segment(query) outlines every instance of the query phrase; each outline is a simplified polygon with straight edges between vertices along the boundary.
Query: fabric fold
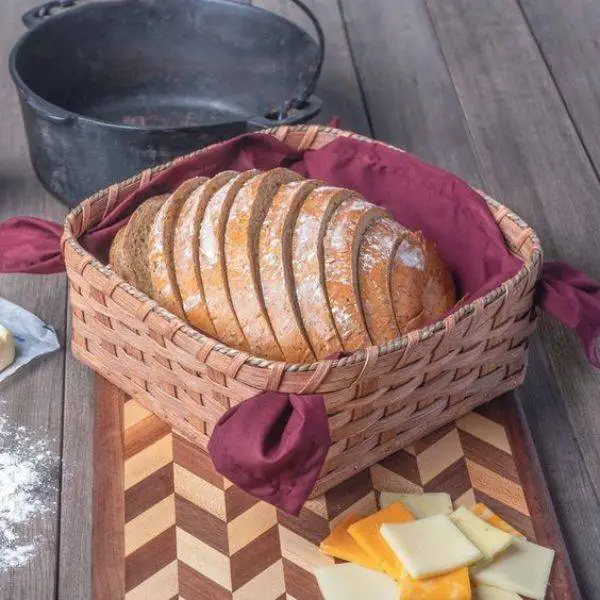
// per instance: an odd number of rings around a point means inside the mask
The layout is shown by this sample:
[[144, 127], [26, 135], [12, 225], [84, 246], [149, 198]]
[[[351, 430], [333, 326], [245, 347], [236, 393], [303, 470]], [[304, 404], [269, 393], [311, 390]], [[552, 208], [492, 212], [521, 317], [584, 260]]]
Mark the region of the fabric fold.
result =
[[319, 395], [301, 395], [266, 392], [249, 399], [232, 408], [219, 420], [212, 433], [208, 449], [216, 470], [240, 488], [258, 498], [274, 505], [290, 514], [297, 515], [311, 493], [325, 459], [330, 443], [328, 421], [323, 397]]

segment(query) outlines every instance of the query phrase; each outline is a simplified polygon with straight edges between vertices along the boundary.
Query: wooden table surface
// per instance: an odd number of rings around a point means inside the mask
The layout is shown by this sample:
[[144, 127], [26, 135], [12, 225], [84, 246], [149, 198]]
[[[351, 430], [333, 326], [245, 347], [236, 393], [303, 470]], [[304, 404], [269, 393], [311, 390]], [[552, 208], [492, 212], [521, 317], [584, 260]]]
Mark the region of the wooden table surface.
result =
[[[547, 259], [564, 259], [600, 280], [600, 245], [598, 207], [600, 196], [600, 2], [594, 0], [340, 0], [305, 0], [321, 20], [327, 39], [327, 55], [318, 93], [326, 103], [320, 122], [338, 114], [342, 126], [408, 149], [426, 160], [457, 173], [512, 208], [538, 230]], [[28, 532], [38, 540], [38, 553], [22, 568], [0, 572], [0, 599], [15, 600], [59, 599], [76, 600], [90, 598], [91, 485], [93, 376], [64, 349], [38, 362], [0, 385], [0, 416], [36, 432], [63, 461], [55, 491], [55, 508], [25, 524]], [[572, 333], [544, 317], [535, 340], [527, 379], [519, 394], [536, 443], [584, 598], [600, 598], [600, 372], [589, 367]], [[20, 15], [33, 5], [29, 0], [2, 0], [0, 10], [0, 218], [27, 213], [61, 221], [66, 209], [42, 189], [31, 169], [16, 94], [8, 73], [8, 53], [22, 32]], [[63, 346], [69, 337], [65, 276], [0, 276], [0, 295], [31, 310], [58, 329]], [[286, 0], [260, 0], [260, 4], [309, 26]]]

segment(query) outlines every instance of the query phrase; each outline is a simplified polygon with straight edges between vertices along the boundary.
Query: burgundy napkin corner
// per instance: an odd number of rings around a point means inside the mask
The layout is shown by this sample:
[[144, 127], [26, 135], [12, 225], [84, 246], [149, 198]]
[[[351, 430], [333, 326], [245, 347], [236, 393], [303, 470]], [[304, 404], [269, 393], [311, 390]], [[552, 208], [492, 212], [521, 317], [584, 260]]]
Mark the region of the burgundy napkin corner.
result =
[[324, 462], [331, 441], [323, 396], [317, 395], [299, 395], [274, 392], [265, 392], [247, 400], [229, 410], [218, 422], [209, 441], [208, 450], [216, 470], [244, 491], [293, 515], [297, 515], [311, 493]]

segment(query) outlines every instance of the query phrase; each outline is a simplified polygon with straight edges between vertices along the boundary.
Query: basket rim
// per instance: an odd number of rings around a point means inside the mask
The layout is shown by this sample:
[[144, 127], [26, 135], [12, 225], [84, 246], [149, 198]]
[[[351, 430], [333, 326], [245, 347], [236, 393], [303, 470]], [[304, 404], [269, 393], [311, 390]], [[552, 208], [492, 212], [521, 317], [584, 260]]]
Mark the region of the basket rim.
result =
[[[507, 295], [525, 278], [533, 271], [537, 270], [544, 256], [537, 233], [520, 217], [510, 209], [479, 189], [468, 184], [485, 200], [486, 204], [503, 213], [503, 217], [512, 220], [526, 235], [522, 241], [531, 240], [532, 250], [528, 260], [519, 259], [524, 263], [516, 274], [483, 296], [462, 306], [445, 317], [431, 324], [398, 337], [383, 345], [376, 345], [361, 349], [341, 358], [333, 359], [324, 359], [310, 363], [293, 363], [265, 359], [231, 347], [197, 330], [180, 318], [166, 310], [142, 292], [124, 280], [108, 266], [104, 264], [82, 247], [77, 238], [85, 232], [83, 230], [75, 237], [70, 222], [106, 195], [111, 188], [119, 188], [136, 183], [144, 176], [151, 177], [181, 161], [200, 154], [223, 143], [219, 142], [149, 169], [97, 192], [80, 203], [66, 216], [61, 246], [64, 256], [64, 246], [68, 244], [72, 250], [86, 259], [84, 268], [91, 267], [106, 277], [115, 280], [115, 287], [119, 287], [136, 299], [152, 305], [149, 312], [153, 312], [176, 326], [178, 330], [201, 343], [210, 343], [213, 350], [232, 358], [246, 355], [242, 364], [268, 369], [276, 365], [283, 365], [283, 371], [302, 372], [314, 371], [319, 364], [327, 363], [331, 368], [348, 366], [365, 361], [374, 352], [381, 356], [403, 349], [410, 343], [424, 341], [437, 334], [449, 330], [466, 317]], [[347, 137], [381, 145], [398, 152], [406, 152], [402, 148], [349, 131], [317, 124], [273, 127], [257, 133], [277, 137], [277, 133], [304, 132], [310, 129], [340, 137]]]

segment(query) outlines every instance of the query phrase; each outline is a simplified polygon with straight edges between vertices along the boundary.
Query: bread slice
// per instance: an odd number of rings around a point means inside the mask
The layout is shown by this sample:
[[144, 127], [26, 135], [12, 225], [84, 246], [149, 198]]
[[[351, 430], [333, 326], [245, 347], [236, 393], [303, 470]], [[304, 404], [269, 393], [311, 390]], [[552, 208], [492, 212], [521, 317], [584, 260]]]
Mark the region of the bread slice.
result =
[[292, 246], [294, 226], [300, 209], [307, 195], [320, 185], [317, 181], [296, 181], [281, 186], [275, 195], [266, 216], [260, 233], [259, 256], [260, 279], [265, 306], [273, 331], [286, 361], [297, 363], [312, 362], [316, 359], [305, 331], [297, 301], [292, 265]]
[[259, 173], [255, 170], [250, 170], [235, 176], [216, 192], [208, 201], [200, 227], [199, 240], [199, 255], [200, 270], [208, 311], [218, 339], [229, 346], [245, 351], [249, 348], [239, 323], [232, 303], [228, 281], [225, 254], [225, 232], [231, 206], [238, 192], [247, 181]]
[[278, 168], [257, 175], [251, 179], [238, 191], [230, 210], [225, 236], [225, 253], [228, 279], [232, 302], [239, 322], [252, 352], [262, 357], [274, 360], [283, 360], [283, 355], [271, 326], [264, 302], [260, 277], [258, 255], [260, 231], [270, 205], [279, 188], [283, 184], [301, 180], [301, 176], [287, 169]]
[[155, 300], [166, 309], [180, 317], [185, 318], [180, 294], [176, 279], [173, 258], [173, 247], [175, 226], [180, 212], [189, 195], [207, 179], [198, 177], [186, 181], [177, 188], [169, 197], [156, 216], [150, 232], [149, 251], [150, 271]]
[[423, 252], [424, 240], [420, 232], [411, 232], [402, 239], [395, 249], [394, 263], [391, 274], [390, 281], [394, 309], [399, 330], [403, 334], [423, 326], [424, 319], [423, 295], [427, 276], [424, 250]]
[[399, 336], [399, 332], [394, 311], [390, 283], [393, 265], [397, 262], [394, 258], [396, 249], [400, 240], [410, 232], [398, 223], [390, 219], [383, 218], [373, 221], [363, 235], [359, 249], [358, 264], [360, 296], [366, 325], [370, 338], [375, 344], [382, 345]]
[[423, 292], [423, 315], [425, 323], [429, 323], [434, 321], [453, 306], [456, 302], [456, 289], [451, 274], [439, 255], [433, 243], [423, 238], [423, 251], [425, 258], [425, 267], [426, 277]]
[[149, 244], [150, 234], [156, 215], [167, 199], [167, 194], [150, 198], [141, 204], [132, 215], [127, 225], [120, 230], [113, 240], [109, 256], [109, 260], [115, 271], [126, 281], [148, 296], [153, 296], [153, 289], [151, 280], [149, 258]]
[[342, 350], [342, 343], [337, 333], [328, 302], [323, 261], [323, 241], [331, 215], [341, 203], [352, 196], [352, 191], [332, 186], [320, 186], [308, 195], [299, 211], [294, 230], [292, 244], [292, 267], [298, 305], [302, 322], [317, 361]]
[[329, 303], [335, 326], [345, 351], [350, 352], [372, 345], [364, 318], [360, 296], [358, 269], [358, 256], [361, 239], [366, 228], [376, 219], [391, 216], [386, 211], [362, 199], [356, 197], [344, 201], [336, 210], [332, 216], [323, 242], [324, 254], [325, 281]]
[[176, 279], [181, 296], [183, 309], [186, 317], [190, 324], [208, 335], [215, 337], [216, 331], [211, 320], [206, 302], [200, 267], [199, 253], [200, 227], [208, 201], [220, 189], [238, 174], [234, 171], [224, 171], [197, 187], [189, 196], [185, 202], [177, 220], [174, 237], [173, 252]]

